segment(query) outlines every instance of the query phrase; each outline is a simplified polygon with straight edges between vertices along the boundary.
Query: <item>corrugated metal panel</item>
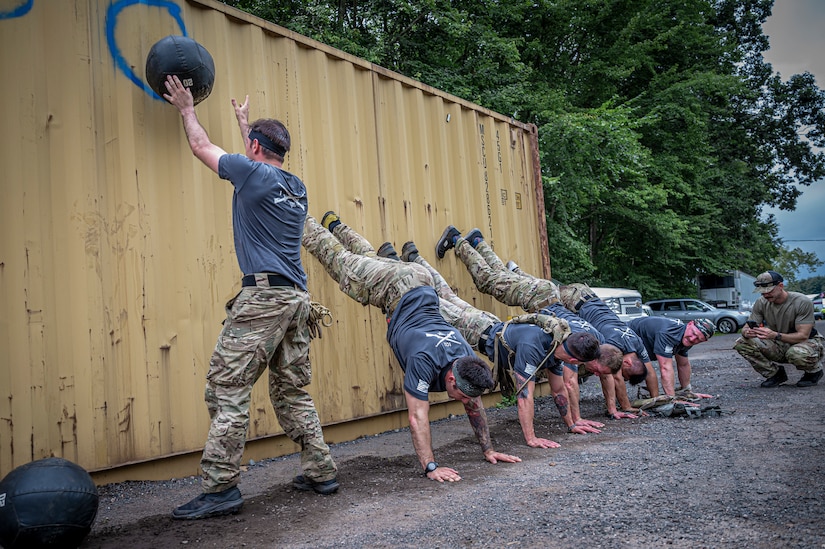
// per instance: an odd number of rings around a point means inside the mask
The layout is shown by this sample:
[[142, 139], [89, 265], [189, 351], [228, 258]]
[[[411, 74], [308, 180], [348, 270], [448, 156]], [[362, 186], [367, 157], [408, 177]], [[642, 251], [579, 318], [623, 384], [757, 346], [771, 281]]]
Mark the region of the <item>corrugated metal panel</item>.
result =
[[[186, 34], [203, 44], [214, 57], [218, 76], [211, 96], [197, 108], [199, 116], [214, 142], [231, 151], [243, 150], [229, 98], [251, 95], [251, 117], [278, 116], [292, 132], [293, 148], [284, 167], [304, 178], [310, 190], [310, 212], [318, 218], [331, 208], [374, 243], [415, 241], [465, 298], [504, 317], [513, 312], [476, 292], [466, 271], [451, 254], [437, 262], [430, 250], [448, 222], [466, 230], [478, 225], [500, 253], [536, 273], [548, 271], [533, 129], [212, 1], [172, 2], [66, 0], [26, 2], [0, 12], [0, 91], [0, 161], [4, 167], [0, 208], [0, 475], [33, 459], [57, 454], [94, 470], [200, 450], [209, 422], [202, 395], [209, 358], [224, 315], [223, 304], [240, 287], [231, 229], [231, 187], [191, 157], [177, 111], [141, 88], [145, 58], [152, 43], [169, 34]], [[342, 422], [404, 408], [402, 375], [385, 340], [386, 323], [379, 311], [364, 308], [345, 297], [312, 257], [305, 257], [311, 293], [334, 312], [335, 322], [313, 346], [314, 381], [311, 386], [323, 423]], [[249, 439], [281, 433], [262, 382], [254, 389]]]

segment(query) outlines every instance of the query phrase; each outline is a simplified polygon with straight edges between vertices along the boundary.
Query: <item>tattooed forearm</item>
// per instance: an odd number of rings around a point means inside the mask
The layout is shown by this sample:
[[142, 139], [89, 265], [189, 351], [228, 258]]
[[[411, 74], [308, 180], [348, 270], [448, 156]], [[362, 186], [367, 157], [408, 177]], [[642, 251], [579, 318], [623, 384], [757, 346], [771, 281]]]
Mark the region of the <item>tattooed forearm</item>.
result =
[[569, 402], [567, 396], [560, 394], [554, 396], [554, 401], [558, 409], [561, 416], [564, 417], [568, 414], [569, 410]]
[[481, 399], [477, 397], [469, 401], [464, 405], [472, 428], [482, 448], [483, 453], [493, 448], [490, 438], [489, 430], [487, 422], [486, 415]]

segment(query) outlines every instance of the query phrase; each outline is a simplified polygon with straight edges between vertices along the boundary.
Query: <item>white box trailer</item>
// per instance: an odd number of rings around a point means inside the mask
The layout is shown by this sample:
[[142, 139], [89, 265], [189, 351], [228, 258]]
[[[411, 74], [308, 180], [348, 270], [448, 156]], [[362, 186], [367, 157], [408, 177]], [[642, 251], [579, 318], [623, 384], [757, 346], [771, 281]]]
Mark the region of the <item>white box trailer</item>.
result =
[[738, 270], [734, 270], [722, 275], [702, 275], [698, 276], [699, 299], [719, 308], [725, 308], [741, 310], [750, 310], [755, 300], [758, 295], [753, 293], [754, 288], [753, 284], [757, 278]]

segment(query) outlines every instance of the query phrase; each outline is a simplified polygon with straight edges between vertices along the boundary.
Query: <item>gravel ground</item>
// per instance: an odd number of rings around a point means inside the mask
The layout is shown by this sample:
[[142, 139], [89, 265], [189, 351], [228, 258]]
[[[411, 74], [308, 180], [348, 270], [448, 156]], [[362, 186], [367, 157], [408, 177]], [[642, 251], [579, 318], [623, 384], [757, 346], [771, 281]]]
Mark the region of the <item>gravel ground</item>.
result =
[[[82, 548], [160, 548], [188, 546], [209, 548], [324, 547], [498, 547], [519, 546], [615, 548], [653, 546], [704, 548], [825, 548], [823, 458], [825, 454], [825, 385], [802, 389], [793, 385], [801, 375], [790, 367], [788, 384], [772, 389], [760, 389], [760, 377], [731, 349], [735, 335], [717, 336], [693, 350], [694, 390], [714, 395], [705, 403], [732, 412], [721, 417], [694, 419], [650, 417], [633, 420], [608, 421], [600, 434], [568, 435], [549, 396], [536, 400], [536, 432], [561, 443], [558, 449], [532, 449], [524, 444], [514, 407], [487, 410], [495, 448], [521, 456], [523, 463], [490, 465], [484, 461], [465, 416], [436, 421], [432, 429], [437, 461], [455, 467], [464, 479], [454, 484], [440, 484], [421, 477], [407, 429], [332, 446], [339, 468], [340, 492], [328, 497], [293, 490], [289, 481], [300, 469], [297, 454], [249, 465], [240, 484], [246, 502], [240, 514], [198, 521], [173, 521], [168, 512], [199, 493], [199, 479], [192, 477], [161, 482], [133, 482], [103, 486], [97, 522]], [[603, 402], [597, 380], [582, 385], [582, 415], [587, 418], [602, 420]]]

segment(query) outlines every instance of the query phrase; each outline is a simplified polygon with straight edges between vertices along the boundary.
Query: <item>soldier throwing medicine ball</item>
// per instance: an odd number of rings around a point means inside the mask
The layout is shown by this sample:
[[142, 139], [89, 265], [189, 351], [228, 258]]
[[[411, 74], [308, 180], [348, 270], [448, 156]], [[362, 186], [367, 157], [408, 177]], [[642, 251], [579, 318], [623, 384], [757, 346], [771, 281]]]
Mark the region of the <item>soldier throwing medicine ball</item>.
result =
[[240, 465], [249, 423], [249, 409], [252, 387], [264, 371], [268, 370], [270, 397], [280, 424], [288, 436], [301, 447], [302, 474], [292, 482], [296, 488], [330, 495], [338, 489], [337, 469], [323, 436], [319, 419], [312, 398], [303, 388], [311, 379], [309, 355], [310, 333], [307, 323], [310, 312], [310, 301], [300, 254], [307, 204], [306, 187], [299, 178], [281, 169], [291, 141], [287, 129], [278, 120], [264, 119], [248, 124], [249, 99], [240, 105], [232, 100], [245, 148], [245, 155], [229, 154], [211, 142], [195, 113], [192, 96], [175, 75], [167, 78], [164, 98], [179, 110], [190, 147], [194, 155], [222, 178], [234, 184], [233, 219], [235, 247], [240, 267], [244, 274], [242, 291], [226, 305], [227, 316], [210, 362], [205, 394], [211, 425], [201, 461], [203, 494], [172, 511], [175, 519], [197, 519], [237, 512], [244, 503], [238, 488]]

